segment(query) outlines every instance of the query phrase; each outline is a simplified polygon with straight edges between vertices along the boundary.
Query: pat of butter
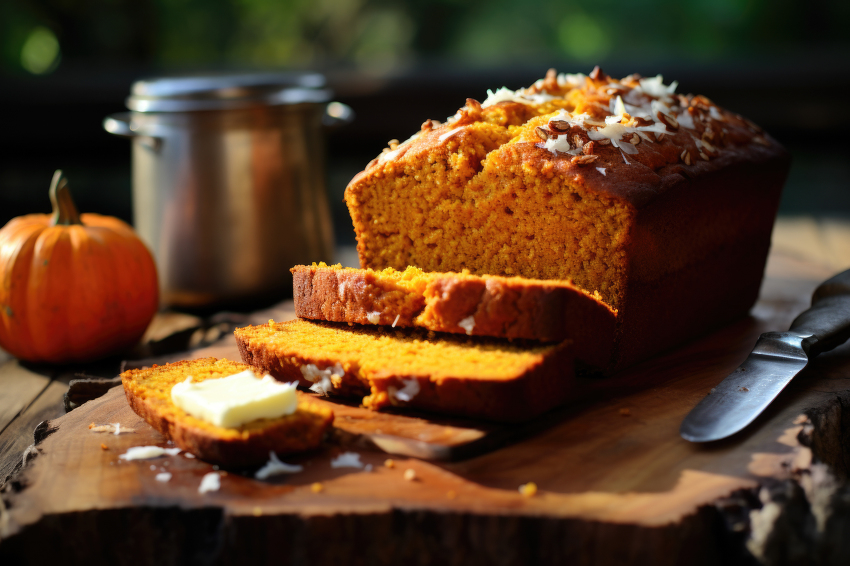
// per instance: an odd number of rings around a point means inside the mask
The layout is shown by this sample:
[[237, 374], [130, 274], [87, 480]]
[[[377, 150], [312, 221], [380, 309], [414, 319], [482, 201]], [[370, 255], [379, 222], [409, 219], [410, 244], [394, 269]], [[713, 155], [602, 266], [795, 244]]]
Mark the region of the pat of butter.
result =
[[173, 386], [171, 396], [174, 403], [188, 414], [217, 426], [228, 428], [235, 428], [252, 421], [263, 418], [275, 418], [293, 413], [297, 406], [296, 383], [283, 383], [266, 374], [261, 380], [250, 369], [227, 377], [192, 383], [191, 375], [184, 381]]

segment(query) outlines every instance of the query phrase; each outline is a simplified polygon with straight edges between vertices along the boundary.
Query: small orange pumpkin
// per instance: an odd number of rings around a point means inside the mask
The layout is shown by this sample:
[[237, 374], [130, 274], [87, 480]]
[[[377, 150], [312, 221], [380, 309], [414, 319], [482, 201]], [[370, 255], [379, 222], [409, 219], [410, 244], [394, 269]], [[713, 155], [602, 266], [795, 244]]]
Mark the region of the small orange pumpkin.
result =
[[94, 214], [78, 214], [61, 171], [56, 171], [50, 189], [53, 214], [31, 214], [12, 219], [0, 231], [0, 346], [19, 359], [38, 362], [61, 363], [93, 360], [133, 345], [141, 338], [158, 307], [158, 285], [156, 269], [151, 253], [127, 224], [116, 218]]

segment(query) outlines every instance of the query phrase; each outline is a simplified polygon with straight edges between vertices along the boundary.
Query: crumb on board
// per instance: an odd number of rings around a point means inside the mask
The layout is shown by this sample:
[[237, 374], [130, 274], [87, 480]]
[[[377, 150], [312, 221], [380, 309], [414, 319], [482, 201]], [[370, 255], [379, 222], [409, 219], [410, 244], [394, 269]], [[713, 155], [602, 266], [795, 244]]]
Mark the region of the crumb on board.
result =
[[386, 459], [384, 463], [384, 466], [388, 468], [393, 468], [395, 467], [395, 463], [394, 460], [390, 459]]
[[100, 446], [102, 450], [107, 450], [109, 449], [107, 445], [103, 443], [101, 443]]
[[314, 493], [318, 493], [323, 492], [324, 488], [323, 484], [319, 482], [316, 482], [311, 485], [311, 491]]
[[520, 486], [519, 487], [519, 493], [526, 497], [530, 497], [534, 496], [537, 492], [537, 485], [533, 482], [529, 482]]
[[409, 481], [413, 481], [417, 479], [417, 475], [415, 470], [411, 468], [407, 468], [409, 469], [406, 469], [403, 476], [405, 480]]

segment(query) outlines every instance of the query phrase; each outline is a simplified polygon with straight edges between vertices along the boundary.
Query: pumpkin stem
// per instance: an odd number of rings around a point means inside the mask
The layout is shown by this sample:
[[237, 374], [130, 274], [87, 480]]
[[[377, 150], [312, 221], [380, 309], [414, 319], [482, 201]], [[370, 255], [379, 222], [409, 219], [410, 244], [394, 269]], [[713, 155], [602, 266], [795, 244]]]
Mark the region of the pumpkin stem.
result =
[[67, 225], [82, 224], [79, 214], [70, 194], [67, 178], [63, 175], [61, 170], [57, 170], [54, 174], [49, 191], [49, 196], [52, 204], [53, 210], [51, 221], [51, 226], [60, 225]]

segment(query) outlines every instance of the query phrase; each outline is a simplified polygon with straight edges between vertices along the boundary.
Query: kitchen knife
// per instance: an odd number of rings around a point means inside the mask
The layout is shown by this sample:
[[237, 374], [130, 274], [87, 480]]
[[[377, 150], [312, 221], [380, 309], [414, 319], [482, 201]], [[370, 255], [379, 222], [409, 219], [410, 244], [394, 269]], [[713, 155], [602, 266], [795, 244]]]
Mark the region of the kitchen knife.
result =
[[681, 437], [692, 442], [707, 442], [725, 438], [738, 432], [754, 421], [785, 387], [815, 356], [838, 346], [850, 338], [850, 269], [822, 283], [814, 292], [811, 307], [796, 318], [787, 332], [767, 332], [760, 336], [753, 350], [744, 362], [718, 385], [685, 417], [680, 429]]

